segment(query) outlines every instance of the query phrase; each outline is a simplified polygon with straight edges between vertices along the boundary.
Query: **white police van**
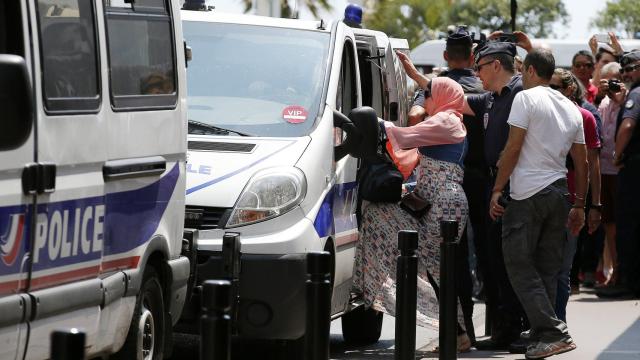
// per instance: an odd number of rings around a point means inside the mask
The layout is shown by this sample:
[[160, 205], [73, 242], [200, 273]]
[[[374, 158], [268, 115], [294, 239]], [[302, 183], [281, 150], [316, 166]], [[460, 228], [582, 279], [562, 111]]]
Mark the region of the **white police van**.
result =
[[[332, 256], [332, 317], [338, 317], [352, 310], [355, 301], [351, 294], [355, 249], [358, 238], [356, 174], [360, 141], [378, 129], [377, 117], [390, 113], [387, 84], [377, 43], [359, 43], [353, 29], [341, 22], [307, 21], [218, 13], [214, 10], [195, 11], [182, 10], [184, 36], [195, 56], [188, 69], [188, 113], [189, 123], [185, 228], [198, 229], [196, 282], [230, 276], [223, 244], [224, 233], [240, 233], [241, 254], [231, 254], [240, 257], [239, 294], [235, 326], [236, 333], [245, 338], [294, 340], [304, 336], [306, 257], [309, 251], [327, 250]], [[373, 311], [343, 320], [360, 325], [355, 334], [347, 329], [344, 337], [361, 340], [377, 341], [383, 317]], [[186, 306], [179, 330], [193, 332], [199, 304], [196, 286], [191, 306]], [[362, 75], [369, 78], [366, 103], [361, 90]], [[358, 50], [366, 54], [371, 58], [359, 57]], [[377, 109], [361, 107], [364, 103]]]
[[0, 17], [0, 105], [3, 115], [0, 137], [0, 359], [48, 359], [51, 331], [75, 327], [86, 333], [86, 358], [116, 353], [123, 359], [161, 359], [185, 300], [189, 261], [181, 253], [184, 210], [186, 136], [184, 49], [177, 1], [161, 0], [18, 0], [2, 2]]

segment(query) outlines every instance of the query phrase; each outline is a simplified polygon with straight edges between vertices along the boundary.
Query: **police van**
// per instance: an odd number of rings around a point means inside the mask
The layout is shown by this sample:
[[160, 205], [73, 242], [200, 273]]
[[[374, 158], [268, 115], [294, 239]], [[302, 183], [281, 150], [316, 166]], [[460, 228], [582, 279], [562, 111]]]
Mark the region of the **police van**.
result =
[[[199, 303], [197, 285], [205, 280], [230, 277], [228, 260], [239, 257], [239, 299], [234, 313], [236, 334], [245, 338], [296, 340], [304, 335], [306, 257], [307, 252], [326, 250], [333, 256], [331, 317], [338, 317], [352, 310], [357, 301], [351, 293], [356, 242], [359, 238], [357, 215], [357, 172], [360, 141], [378, 129], [378, 119], [400, 108], [390, 106], [388, 73], [384, 65], [387, 45], [375, 43], [375, 35], [349, 27], [342, 22], [308, 21], [220, 13], [204, 7], [198, 11], [182, 10], [184, 36], [195, 56], [188, 69], [188, 143], [186, 213], [185, 228], [198, 230], [196, 280], [191, 306], [185, 306], [179, 331], [193, 331]], [[343, 319], [343, 324], [357, 324], [344, 330], [345, 338], [372, 341], [379, 339], [382, 315], [371, 311]], [[240, 254], [226, 254], [223, 239], [230, 233], [240, 233]]]
[[184, 211], [186, 142], [185, 63], [178, 2], [166, 0], [19, 0], [2, 2], [0, 17], [0, 103], [3, 115], [0, 137], [0, 359], [49, 359], [51, 331], [61, 329], [77, 328], [86, 334], [85, 351], [87, 358], [116, 353], [121, 359], [161, 359], [171, 337], [172, 324], [179, 318], [185, 299], [190, 261], [181, 255]]

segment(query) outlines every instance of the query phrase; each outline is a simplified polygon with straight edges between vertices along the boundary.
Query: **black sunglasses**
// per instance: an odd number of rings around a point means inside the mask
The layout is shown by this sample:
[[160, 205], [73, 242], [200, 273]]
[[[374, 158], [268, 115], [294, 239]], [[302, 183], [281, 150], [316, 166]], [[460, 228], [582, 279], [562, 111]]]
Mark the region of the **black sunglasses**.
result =
[[549, 84], [549, 87], [555, 90], [557, 90], [566, 89], [562, 86], [561, 86], [553, 84]]
[[630, 65], [623, 68], [620, 68], [620, 73], [623, 74], [626, 72], [629, 73], [634, 71], [640, 68], [640, 64], [636, 64], [634, 65]]
[[474, 70], [477, 72], [479, 72], [483, 66], [490, 64], [496, 61], [495, 58], [494, 60], [490, 60], [484, 63], [480, 64], [475, 64], [474, 66]]

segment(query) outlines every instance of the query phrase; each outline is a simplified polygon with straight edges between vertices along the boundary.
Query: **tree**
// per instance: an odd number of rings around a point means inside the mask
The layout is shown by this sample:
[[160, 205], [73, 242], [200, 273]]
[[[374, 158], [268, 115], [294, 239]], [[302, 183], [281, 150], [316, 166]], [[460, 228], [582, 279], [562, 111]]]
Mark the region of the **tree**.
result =
[[[450, 10], [449, 21], [453, 24], [465, 24], [473, 27], [477, 27], [484, 31], [505, 30], [510, 30], [510, 0], [465, 0], [454, 3]], [[560, 20], [565, 26], [568, 22], [569, 17], [562, 0], [519, 0], [516, 18], [516, 29], [525, 32], [531, 36], [539, 38], [546, 38], [553, 34], [553, 24]]]
[[380, 0], [376, 1], [371, 1], [373, 9], [365, 14], [364, 24], [368, 28], [382, 31], [393, 37], [406, 38], [409, 42], [410, 46], [414, 47], [427, 40], [435, 35], [434, 29], [446, 28], [449, 5], [449, 0]]
[[[319, 9], [331, 10], [332, 8], [328, 0], [305, 0], [301, 2], [312, 14], [312, 15], [317, 18]], [[288, 0], [280, 0], [281, 17], [286, 18], [290, 18], [298, 14], [294, 14], [294, 10], [290, 4]], [[248, 12], [252, 8], [254, 0], [242, 0], [245, 7], [245, 12]]]
[[611, 1], [607, 1], [605, 9], [602, 11], [592, 20], [591, 25], [604, 30], [615, 30], [627, 32], [627, 36], [632, 37], [636, 32], [640, 31], [640, 1], [636, 0], [613, 0]]

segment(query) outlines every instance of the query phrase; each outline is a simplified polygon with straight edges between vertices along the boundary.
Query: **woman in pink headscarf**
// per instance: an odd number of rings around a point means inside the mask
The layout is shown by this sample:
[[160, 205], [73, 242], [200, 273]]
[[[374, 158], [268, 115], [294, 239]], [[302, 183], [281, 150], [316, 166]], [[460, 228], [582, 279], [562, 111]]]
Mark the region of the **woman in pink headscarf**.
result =
[[[438, 302], [434, 288], [439, 288], [440, 276], [440, 220], [458, 220], [458, 239], [465, 227], [468, 213], [467, 199], [462, 188], [463, 172], [463, 162], [466, 150], [466, 131], [462, 122], [462, 112], [464, 101], [463, 88], [450, 78], [438, 77], [430, 82], [430, 88], [425, 91], [425, 109], [431, 116], [415, 126], [407, 127], [396, 127], [385, 121], [387, 136], [394, 150], [417, 149], [419, 158], [416, 193], [431, 204], [429, 211], [418, 220], [394, 203], [364, 203], [362, 209], [362, 230], [356, 253], [355, 289], [364, 296], [366, 306], [394, 315], [395, 309], [397, 243], [397, 232], [401, 230], [417, 230], [419, 234], [419, 247], [417, 321], [422, 326], [439, 327]], [[458, 351], [468, 351], [471, 344], [464, 330], [462, 314], [459, 306], [458, 315], [459, 323]]]

